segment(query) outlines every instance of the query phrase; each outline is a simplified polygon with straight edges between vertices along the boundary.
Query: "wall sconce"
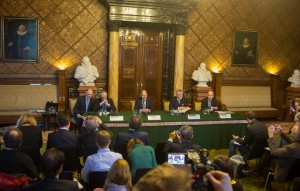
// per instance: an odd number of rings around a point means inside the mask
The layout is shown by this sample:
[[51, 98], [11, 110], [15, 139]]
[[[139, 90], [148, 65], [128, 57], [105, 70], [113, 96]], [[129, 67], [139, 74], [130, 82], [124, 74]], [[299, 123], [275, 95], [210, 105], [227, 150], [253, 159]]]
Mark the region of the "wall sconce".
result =
[[220, 64], [216, 63], [212, 63], [214, 64], [210, 64], [209, 68], [212, 72], [217, 73], [221, 73], [222, 69], [223, 69]]
[[283, 64], [275, 61], [271, 62], [267, 62], [264, 67], [265, 71], [270, 74], [276, 75], [280, 72], [283, 67]]

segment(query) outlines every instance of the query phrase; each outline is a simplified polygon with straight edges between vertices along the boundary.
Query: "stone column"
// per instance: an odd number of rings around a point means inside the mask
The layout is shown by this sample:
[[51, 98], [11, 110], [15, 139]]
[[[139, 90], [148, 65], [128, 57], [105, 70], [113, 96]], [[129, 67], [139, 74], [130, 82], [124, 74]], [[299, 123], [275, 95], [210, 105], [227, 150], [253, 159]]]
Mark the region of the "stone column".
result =
[[181, 89], [183, 89], [183, 84], [184, 66], [184, 50], [185, 34], [184, 36], [185, 28], [183, 27], [179, 27], [178, 29], [177, 27], [176, 39], [175, 58], [174, 78], [174, 90], [173, 88], [174, 95], [176, 94], [176, 90]]
[[109, 69], [108, 78], [108, 98], [109, 96], [113, 100], [115, 105], [118, 111], [118, 97], [119, 77], [119, 29], [120, 23], [118, 22], [111, 22], [110, 25], [109, 47]]

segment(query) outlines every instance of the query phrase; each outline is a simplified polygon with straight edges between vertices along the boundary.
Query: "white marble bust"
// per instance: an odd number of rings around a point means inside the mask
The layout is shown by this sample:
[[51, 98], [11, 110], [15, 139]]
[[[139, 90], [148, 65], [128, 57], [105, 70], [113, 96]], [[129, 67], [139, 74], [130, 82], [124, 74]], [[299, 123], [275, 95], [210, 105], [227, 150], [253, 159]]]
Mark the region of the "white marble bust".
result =
[[89, 57], [85, 56], [82, 61], [81, 65], [77, 67], [75, 72], [74, 77], [75, 78], [80, 82], [80, 86], [93, 86], [95, 85], [94, 82], [99, 76], [98, 70], [95, 66], [91, 64]]
[[300, 87], [300, 71], [297, 69], [295, 69], [294, 72], [291, 77], [288, 78], [288, 81], [291, 82], [291, 87]]
[[200, 66], [199, 68], [198, 66], [198, 70], [195, 70], [192, 75], [192, 79], [198, 82], [199, 83], [195, 86], [202, 87], [208, 87], [207, 82], [212, 81], [212, 76], [210, 71], [208, 69], [207, 71], [206, 65], [205, 63], [201, 63]]

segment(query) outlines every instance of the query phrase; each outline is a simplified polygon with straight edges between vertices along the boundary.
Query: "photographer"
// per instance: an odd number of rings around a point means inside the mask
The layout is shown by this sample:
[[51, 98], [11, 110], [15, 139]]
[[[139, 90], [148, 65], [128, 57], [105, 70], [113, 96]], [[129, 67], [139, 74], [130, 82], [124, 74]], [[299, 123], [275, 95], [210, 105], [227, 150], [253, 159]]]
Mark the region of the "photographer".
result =
[[[193, 133], [193, 128], [190, 126], [182, 126], [179, 131], [174, 131], [169, 134], [169, 138], [164, 150], [166, 154], [171, 152], [176, 153], [184, 153], [189, 149], [193, 149], [197, 151], [198, 152], [200, 152], [202, 146], [195, 144], [192, 143]], [[173, 143], [173, 141], [176, 136], [179, 142], [180, 143]]]

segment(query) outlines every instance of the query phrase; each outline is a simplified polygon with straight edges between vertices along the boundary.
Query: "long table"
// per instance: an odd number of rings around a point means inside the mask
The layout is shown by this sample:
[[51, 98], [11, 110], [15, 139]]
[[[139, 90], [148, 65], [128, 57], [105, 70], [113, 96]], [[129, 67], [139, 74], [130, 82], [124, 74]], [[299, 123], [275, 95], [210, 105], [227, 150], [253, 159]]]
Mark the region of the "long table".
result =
[[[192, 142], [196, 144], [200, 144], [203, 148], [212, 149], [223, 149], [229, 147], [229, 142], [232, 138], [233, 133], [235, 135], [242, 136], [244, 135], [247, 124], [245, 117], [232, 113], [230, 119], [220, 119], [218, 113], [206, 114], [202, 112], [189, 111], [188, 114], [200, 114], [200, 120], [198, 119], [196, 120], [188, 119], [187, 114], [172, 115], [170, 112], [159, 111], [155, 111], [149, 115], [159, 115], [162, 120], [148, 120], [148, 115], [141, 114], [141, 116], [143, 123], [140, 131], [144, 131], [148, 132], [149, 136], [149, 145], [155, 148], [156, 144], [166, 142], [168, 138], [169, 133], [175, 130], [178, 130], [181, 126], [185, 125], [189, 125], [193, 127], [194, 131], [194, 137]], [[114, 112], [114, 116], [123, 116], [123, 121], [111, 121], [109, 116], [101, 116], [97, 113], [87, 113], [87, 115], [95, 115], [99, 116], [102, 121], [109, 127], [113, 133], [113, 143], [115, 137], [118, 132], [128, 130], [128, 123], [130, 118], [134, 113], [128, 111], [115, 113]]]

